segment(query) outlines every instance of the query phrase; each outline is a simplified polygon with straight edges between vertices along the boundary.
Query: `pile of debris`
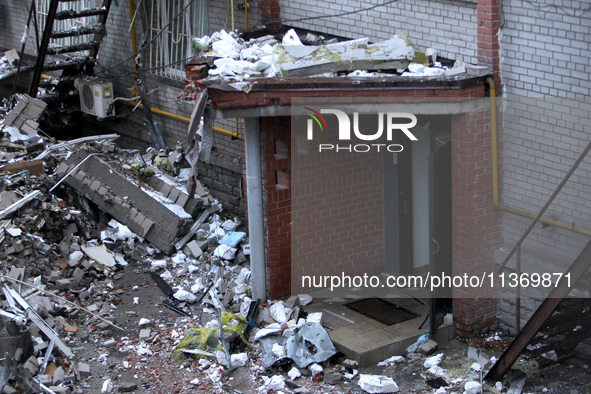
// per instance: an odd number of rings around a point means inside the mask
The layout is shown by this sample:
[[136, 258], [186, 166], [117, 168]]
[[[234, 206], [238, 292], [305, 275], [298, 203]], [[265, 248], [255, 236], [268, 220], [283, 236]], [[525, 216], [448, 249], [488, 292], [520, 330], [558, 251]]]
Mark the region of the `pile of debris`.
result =
[[207, 85], [221, 80], [227, 82], [236, 89], [247, 93], [258, 78], [320, 76], [329, 77], [343, 76], [348, 77], [374, 77], [453, 78], [486, 75], [490, 68], [457, 62], [447, 61], [443, 64], [437, 60], [437, 50], [428, 47], [425, 52], [419, 51], [404, 34], [397, 34], [383, 42], [373, 43], [367, 38], [343, 41], [335, 39], [326, 40], [321, 36], [309, 32], [301, 38], [292, 28], [279, 41], [273, 34], [247, 40], [242, 39], [239, 34], [222, 30], [211, 35], [193, 39], [193, 45], [198, 53], [197, 57], [191, 60], [185, 68], [189, 82], [186, 91], [180, 94], [178, 99], [195, 99], [194, 92], [202, 90]]
[[4, 78], [11, 75], [15, 73], [18, 67], [20, 57], [15, 49], [7, 50], [1, 58], [0, 56], [0, 79]]

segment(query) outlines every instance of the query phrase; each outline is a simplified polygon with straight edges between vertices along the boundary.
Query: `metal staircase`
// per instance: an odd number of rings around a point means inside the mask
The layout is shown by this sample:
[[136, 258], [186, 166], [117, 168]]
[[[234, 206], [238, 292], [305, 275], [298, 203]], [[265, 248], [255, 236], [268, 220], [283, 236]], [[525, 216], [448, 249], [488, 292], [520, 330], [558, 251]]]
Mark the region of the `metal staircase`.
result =
[[541, 304], [523, 328], [488, 373], [485, 379], [500, 380], [505, 375], [521, 355], [531, 359], [554, 350], [559, 358], [554, 362], [560, 362], [574, 355], [574, 349], [579, 342], [591, 337], [591, 313], [589, 300], [566, 298], [573, 287], [585, 273], [591, 264], [591, 243], [590, 241], [567, 271], [571, 276], [570, 281], [563, 277], [549, 295]]
[[[29, 96], [36, 97], [43, 72], [62, 70], [74, 71], [82, 74], [91, 75], [101, 42], [106, 33], [105, 27], [112, 0], [103, 0], [101, 7], [85, 8], [81, 6], [89, 2], [82, 0], [50, 0], [45, 21], [45, 24], [29, 92]], [[71, 43], [63, 43], [64, 39], [83, 36], [84, 40], [77, 40]], [[68, 28], [62, 28], [57, 25], [56, 21], [69, 21]], [[46, 61], [48, 56], [56, 56], [58, 55], [67, 55], [58, 60]], [[88, 23], [88, 17], [97, 17], [95, 23]]]
[[[522, 355], [530, 360], [554, 350], [557, 356], [553, 362], [560, 362], [574, 355], [574, 349], [579, 342], [591, 337], [591, 302], [587, 299], [568, 298], [569, 294], [576, 284], [583, 280], [591, 264], [591, 240], [552, 289], [552, 290], [531, 317], [524, 327], [520, 331], [520, 288], [516, 287], [516, 327], [517, 335], [511, 344], [488, 372], [486, 379], [499, 380], [505, 375]], [[516, 255], [516, 275], [521, 275], [521, 246], [523, 242], [537, 224], [571, 176], [591, 150], [590, 141], [573, 164], [544, 205], [497, 269], [497, 273], [501, 272], [513, 255]], [[547, 359], [538, 364], [542, 367], [549, 363]]]

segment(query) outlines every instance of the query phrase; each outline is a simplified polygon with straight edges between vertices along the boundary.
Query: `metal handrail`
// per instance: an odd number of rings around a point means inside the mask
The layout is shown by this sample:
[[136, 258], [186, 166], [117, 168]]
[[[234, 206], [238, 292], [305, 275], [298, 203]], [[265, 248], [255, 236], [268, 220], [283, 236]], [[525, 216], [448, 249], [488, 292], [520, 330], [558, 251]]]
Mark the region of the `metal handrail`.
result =
[[497, 275], [504, 268], [513, 255], [521, 245], [525, 239], [533, 229], [538, 222], [560, 192], [566, 183], [591, 149], [591, 140], [571, 167], [542, 208], [540, 210], [527, 229], [512, 248], [504, 260], [499, 266], [496, 271]]
[[[542, 217], [545, 212], [549, 207], [581, 163], [591, 149], [591, 140], [557, 186], [552, 194], [532, 221], [529, 226], [512, 248], [503, 261], [496, 269], [496, 275], [499, 275], [501, 271], [506, 265], [516, 252], [516, 267], [515, 269], [518, 279], [521, 274], [521, 245]], [[516, 311], [515, 316], [515, 327], [517, 335], [520, 331], [521, 305], [520, 301], [521, 295], [521, 286], [516, 287], [515, 307]]]

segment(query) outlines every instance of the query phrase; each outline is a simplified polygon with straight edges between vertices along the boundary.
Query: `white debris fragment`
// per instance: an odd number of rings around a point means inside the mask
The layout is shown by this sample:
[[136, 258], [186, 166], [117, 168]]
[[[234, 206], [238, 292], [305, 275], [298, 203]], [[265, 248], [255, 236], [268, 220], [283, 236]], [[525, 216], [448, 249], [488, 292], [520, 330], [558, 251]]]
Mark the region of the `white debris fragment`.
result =
[[165, 269], [163, 273], [160, 275], [162, 279], [166, 280], [164, 281], [169, 281], [173, 279], [173, 276], [171, 272], [166, 269]]
[[301, 376], [301, 374], [299, 370], [296, 367], [292, 367], [287, 373], [290, 379], [293, 381]]
[[393, 379], [389, 377], [383, 375], [379, 375], [361, 374], [359, 380], [358, 384], [360, 388], [369, 393], [391, 393], [398, 392], [399, 388]]
[[139, 326], [144, 326], [150, 324], [151, 322], [150, 320], [145, 318], [141, 318], [138, 323]]
[[198, 386], [200, 382], [201, 381], [197, 378], [194, 379], [189, 382], [189, 383], [196, 386], [197, 384]]
[[179, 251], [173, 256], [172, 257], [172, 262], [177, 265], [180, 265], [185, 262], [187, 257], [183, 252]]
[[277, 343], [274, 343], [272, 347], [272, 352], [275, 357], [280, 358], [284, 358], [286, 354], [285, 351], [285, 347]]
[[283, 301], [278, 301], [269, 308], [269, 313], [270, 315], [277, 323], [282, 324], [286, 322], [287, 320], [287, 313], [285, 309], [285, 305]]
[[202, 359], [199, 359], [199, 367], [201, 370], [205, 370], [209, 368], [212, 364], [210, 361], [204, 358], [200, 358]]
[[322, 320], [322, 312], [314, 312], [307, 315], [307, 322], [310, 323], [316, 323], [321, 324]]
[[310, 295], [306, 294], [299, 294], [297, 295], [300, 306], [306, 306], [310, 304], [313, 300], [313, 299]]
[[481, 392], [482, 385], [478, 382], [472, 381], [465, 383], [464, 390], [463, 394], [480, 394]]
[[504, 387], [503, 386], [502, 382], [499, 381], [495, 383], [495, 388], [500, 392], [502, 391]]
[[154, 269], [161, 269], [166, 268], [167, 264], [166, 260], [156, 260], [151, 262], [151, 268]]
[[248, 357], [247, 353], [236, 353], [238, 354], [233, 354], [231, 355], [231, 359], [232, 367], [242, 367], [246, 365], [248, 361]]
[[281, 333], [282, 329], [280, 325], [276, 323], [275, 323], [259, 330], [255, 333], [254, 340], [255, 342], [264, 337], [270, 335], [277, 334]]
[[352, 373], [345, 373], [345, 375], [344, 375], [346, 379], [352, 379], [358, 374], [358, 370], [353, 368]]
[[440, 364], [444, 357], [444, 353], [440, 353], [440, 354], [427, 358], [424, 363], [424, 368], [428, 369], [434, 366], [436, 366]]
[[80, 251], [75, 251], [69, 254], [69, 261], [72, 262], [77, 262], [81, 260], [84, 256], [84, 253]]
[[478, 371], [482, 371], [482, 365], [480, 363], [476, 362], [472, 364], [470, 368], [475, 371], [480, 372]]
[[197, 299], [197, 297], [192, 293], [182, 289], [180, 289], [172, 296], [175, 298], [180, 301], [191, 303], [194, 303]]
[[223, 58], [227, 58], [238, 59], [240, 55], [241, 46], [231, 35], [224, 30], [219, 31], [219, 39], [216, 41], [211, 43], [211, 46], [214, 53]]
[[282, 42], [283, 45], [295, 45], [302, 46], [303, 44], [300, 39], [298, 35], [295, 31], [294, 29], [290, 29], [284, 36]]
[[382, 361], [377, 364], [379, 366], [384, 366], [404, 361], [404, 357], [402, 356], [393, 356], [391, 357], [386, 359]]
[[285, 387], [285, 382], [283, 377], [278, 375], [275, 375], [269, 378], [264, 378], [264, 385], [261, 389], [265, 390], [266, 391], [271, 391], [269, 390], [278, 391], [283, 390]]
[[322, 372], [323, 372], [323, 367], [316, 363], [314, 363], [308, 366], [308, 368], [313, 376], [314, 376]]
[[134, 305], [138, 305], [139, 303], [139, 297], [134, 297], [133, 299], [133, 303]]
[[214, 256], [217, 257], [221, 258], [225, 260], [230, 260], [234, 259], [237, 249], [230, 246], [229, 245], [221, 244], [214, 251]]
[[439, 366], [440, 365], [436, 365], [428, 369], [428, 372], [433, 375], [436, 376], [443, 377], [446, 375], [447, 371]]
[[137, 355], [141, 357], [142, 356], [147, 356], [145, 355], [152, 356], [153, 354], [153, 352], [152, 352], [147, 344], [142, 343], [142, 344], [139, 345], [137, 349]]
[[202, 282], [202, 278], [200, 277], [198, 278], [197, 278], [195, 282], [191, 287], [191, 292], [194, 293], [198, 293], [204, 290], [205, 288], [204, 284]]
[[101, 393], [109, 393], [113, 390], [113, 386], [111, 380], [112, 379], [108, 379], [104, 381], [101, 389]]

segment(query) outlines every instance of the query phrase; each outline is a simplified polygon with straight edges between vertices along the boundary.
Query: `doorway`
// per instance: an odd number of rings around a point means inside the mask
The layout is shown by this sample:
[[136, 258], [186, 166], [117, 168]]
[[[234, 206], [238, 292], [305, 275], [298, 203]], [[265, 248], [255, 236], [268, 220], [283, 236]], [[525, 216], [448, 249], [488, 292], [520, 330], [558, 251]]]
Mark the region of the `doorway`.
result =
[[[446, 116], [419, 117], [419, 124], [415, 129], [418, 141], [414, 141], [401, 153], [384, 155], [384, 210], [385, 240], [385, 273], [393, 275], [420, 275], [429, 272], [433, 275], [444, 272], [451, 274], [452, 247], [451, 228], [451, 118]], [[441, 323], [445, 314], [451, 311], [451, 291], [438, 291], [430, 300], [431, 324], [431, 332]]]

